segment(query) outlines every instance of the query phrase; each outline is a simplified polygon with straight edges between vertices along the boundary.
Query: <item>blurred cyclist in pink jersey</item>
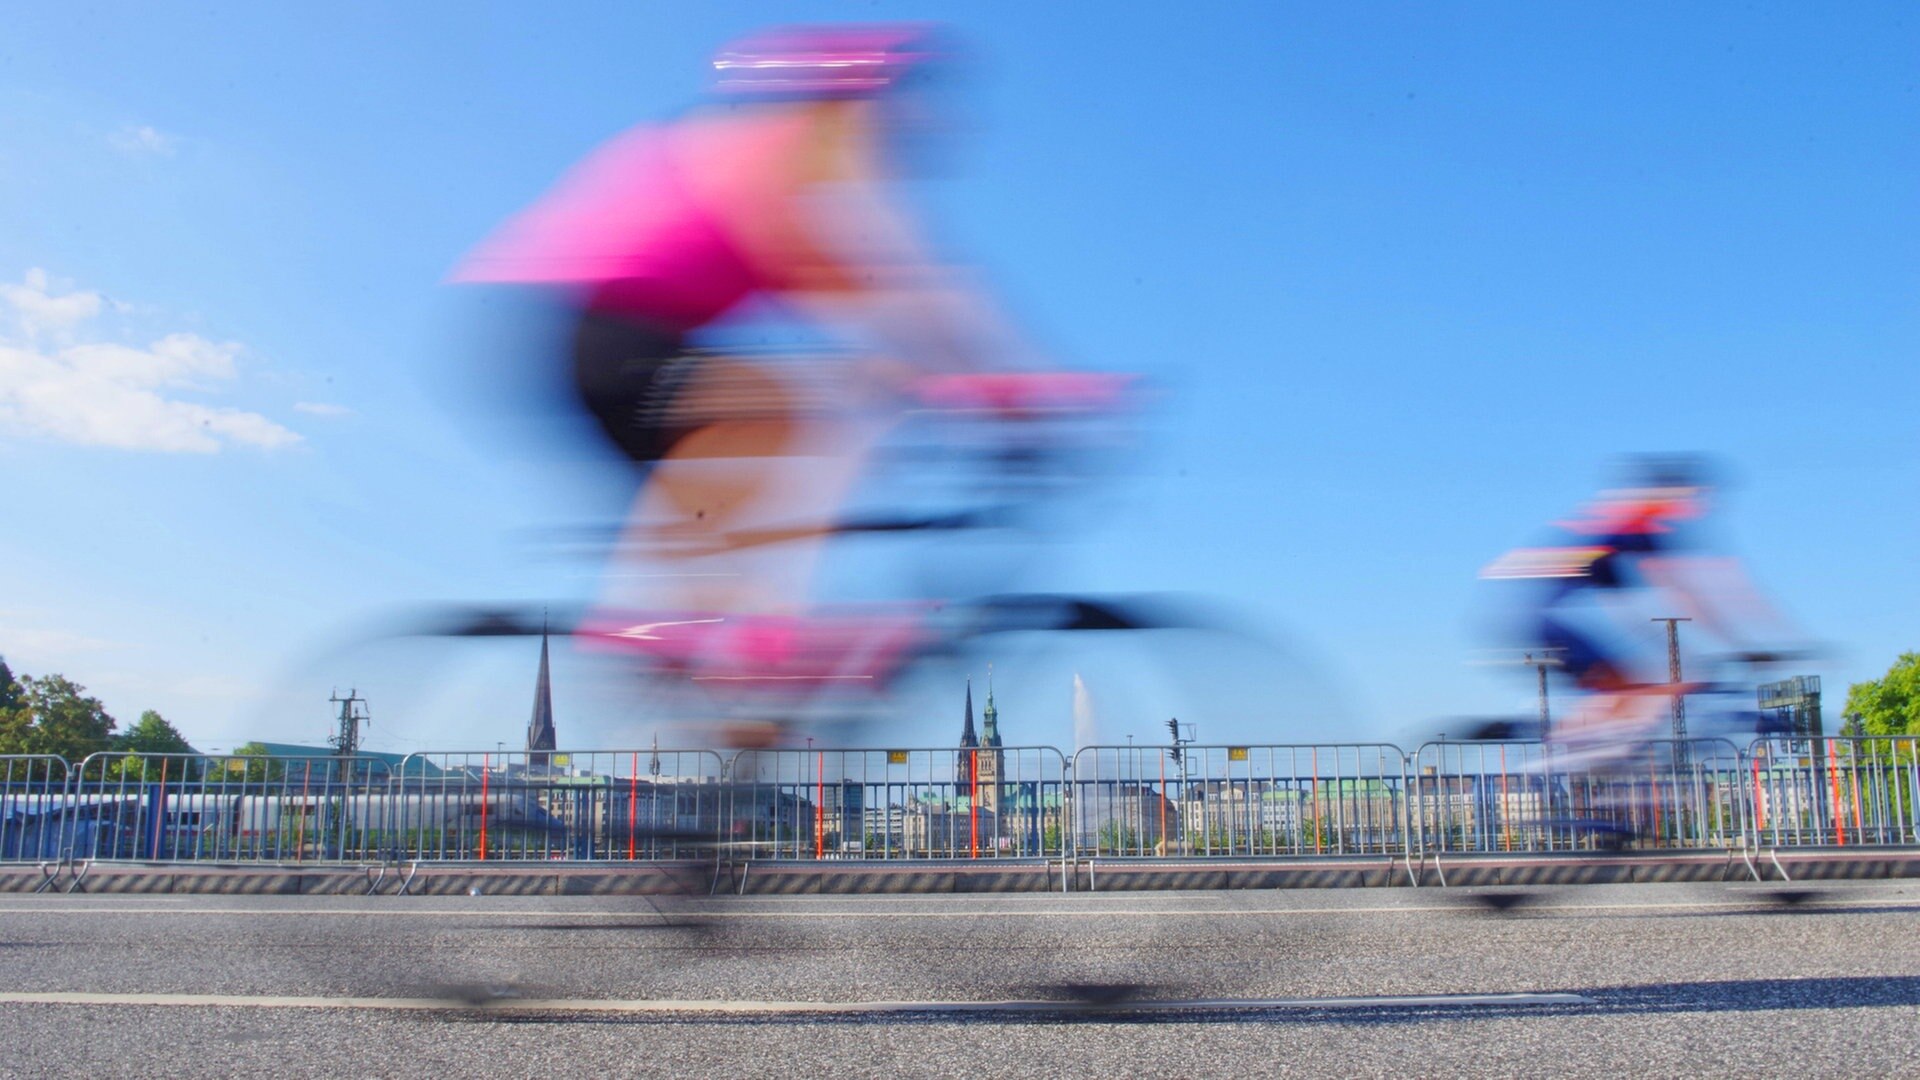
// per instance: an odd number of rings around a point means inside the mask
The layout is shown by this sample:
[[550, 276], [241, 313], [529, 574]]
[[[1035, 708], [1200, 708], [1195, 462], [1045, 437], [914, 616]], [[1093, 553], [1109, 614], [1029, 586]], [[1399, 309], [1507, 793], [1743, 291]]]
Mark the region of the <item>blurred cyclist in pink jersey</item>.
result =
[[[855, 524], [841, 518], [852, 487], [883, 437], [910, 411], [995, 431], [989, 438], [937, 447], [933, 458], [954, 459], [996, 445], [989, 472], [1025, 478], [1045, 475], [1034, 463], [1060, 458], [1055, 429], [1121, 411], [1126, 378], [1046, 370], [961, 272], [932, 252], [895, 189], [911, 157], [940, 133], [937, 82], [953, 57], [941, 34], [926, 25], [847, 25], [775, 29], [731, 44], [715, 57], [712, 100], [674, 120], [630, 129], [604, 144], [461, 260], [454, 281], [513, 285], [557, 300], [571, 318], [570, 364], [580, 406], [641, 473], [639, 489], [596, 614], [577, 632], [714, 688], [725, 685], [733, 713], [742, 696], [761, 695], [762, 739], [791, 726], [805, 695], [852, 680], [884, 693], [885, 677], [926, 647], [925, 607], [883, 611], [820, 602], [810, 595], [822, 544], [836, 533], [975, 528], [966, 514], [915, 518], [892, 506]], [[830, 356], [758, 352], [716, 344], [716, 334], [771, 312], [816, 328], [838, 344]]]
[[[644, 471], [623, 547], [650, 560], [715, 559], [639, 596], [615, 593], [609, 602], [707, 610], [787, 612], [802, 604], [818, 539], [896, 403], [920, 385], [949, 408], [972, 393], [1001, 408], [1008, 377], [1016, 400], [1053, 384], [1042, 377], [1003, 375], [974, 388], [966, 375], [1024, 353], [980, 294], [932, 252], [892, 190], [902, 144], [931, 135], [927, 87], [952, 57], [942, 35], [925, 25], [846, 25], [776, 29], [735, 42], [716, 56], [712, 102], [668, 123], [635, 127], [606, 143], [462, 261], [455, 281], [517, 284], [548, 290], [577, 308], [571, 360], [579, 400], [615, 446]], [[697, 335], [730, 319], [749, 299], [766, 302], [849, 343], [858, 358], [823, 392], [805, 364], [697, 349]], [[774, 559], [733, 539], [750, 530], [762, 545], [770, 522], [787, 528], [791, 543]]]

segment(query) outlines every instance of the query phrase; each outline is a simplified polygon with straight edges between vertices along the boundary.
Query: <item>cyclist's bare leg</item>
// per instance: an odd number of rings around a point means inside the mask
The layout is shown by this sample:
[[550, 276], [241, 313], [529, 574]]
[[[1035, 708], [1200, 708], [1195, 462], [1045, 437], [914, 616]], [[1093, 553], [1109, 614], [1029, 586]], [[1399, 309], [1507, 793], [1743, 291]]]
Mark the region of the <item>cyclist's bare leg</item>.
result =
[[[806, 403], [764, 365], [718, 359], [708, 362], [674, 409], [697, 424], [676, 440], [636, 497], [609, 585], [607, 602], [623, 607], [752, 613], [791, 613], [804, 607], [833, 512], [845, 499], [891, 419], [883, 415]], [[767, 544], [768, 529], [794, 527], [786, 543]]]

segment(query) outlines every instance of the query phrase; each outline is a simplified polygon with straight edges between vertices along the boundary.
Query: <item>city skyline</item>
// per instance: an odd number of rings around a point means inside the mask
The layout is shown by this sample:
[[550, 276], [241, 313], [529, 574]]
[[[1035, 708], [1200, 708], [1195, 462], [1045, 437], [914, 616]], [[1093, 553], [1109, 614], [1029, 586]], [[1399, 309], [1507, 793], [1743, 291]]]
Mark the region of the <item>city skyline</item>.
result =
[[[1897, 4], [1853, 5], [1845, 17], [1782, 6], [1630, 14], [1530, 7], [1283, 10], [1231, 3], [1169, 19], [1092, 6], [889, 4], [881, 17], [950, 19], [980, 52], [955, 172], [918, 192], [932, 218], [1060, 362], [1144, 374], [1167, 392], [1137, 461], [1046, 550], [1040, 587], [1101, 595], [1172, 592], [1215, 598], [1279, 648], [1278, 678], [1219, 690], [1194, 711], [1120, 655], [1051, 667], [1002, 651], [1000, 693], [1021, 715], [1023, 742], [1075, 743], [1072, 671], [1083, 670], [1105, 742], [1150, 736], [1167, 714], [1197, 721], [1210, 742], [1409, 739], [1458, 717], [1531, 712], [1531, 672], [1485, 664], [1479, 567], [1580, 504], [1620, 452], [1699, 449], [1734, 468], [1720, 533], [1806, 631], [1831, 691], [1880, 674], [1913, 640], [1915, 515], [1916, 275], [1914, 20]], [[599, 589], [596, 566], [554, 555], [554, 530], [616, 519], [626, 494], [595, 461], [556, 451], [501, 404], [528, 389], [479, 359], [491, 312], [440, 284], [454, 260], [601, 138], [695, 99], [712, 48], [765, 21], [839, 17], [830, 3], [647, 10], [590, 3], [564, 21], [446, 4], [328, 14], [233, 5], [192, 13], [112, 3], [19, 14], [0, 99], [0, 379], [0, 456], [13, 483], [0, 652], [18, 672], [67, 674], [123, 722], [156, 708], [199, 747], [308, 740], [328, 728], [330, 687], [358, 685], [374, 705], [368, 747], [396, 752], [465, 742], [475, 715], [512, 740], [525, 720], [525, 664], [500, 642], [374, 653], [338, 647], [390, 607], [449, 601], [587, 602]], [[629, 691], [556, 639], [551, 663], [568, 742], [645, 744]], [[933, 693], [904, 707], [891, 740], [946, 737]], [[1172, 56], [1211, 58], [1172, 79], [1142, 77]], [[1683, 629], [1690, 664], [1721, 646]], [[21, 371], [62, 392], [23, 398]]]

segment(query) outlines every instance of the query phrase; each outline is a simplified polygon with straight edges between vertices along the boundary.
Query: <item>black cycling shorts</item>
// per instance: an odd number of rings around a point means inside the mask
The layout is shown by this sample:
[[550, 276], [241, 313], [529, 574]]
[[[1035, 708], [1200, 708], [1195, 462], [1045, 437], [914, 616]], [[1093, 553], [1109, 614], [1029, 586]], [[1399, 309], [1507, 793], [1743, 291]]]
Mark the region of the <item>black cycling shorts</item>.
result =
[[575, 389], [585, 409], [592, 415], [608, 438], [632, 461], [643, 466], [659, 461], [687, 431], [672, 422], [674, 400], [689, 382], [700, 359], [691, 353], [683, 333], [628, 317], [590, 311], [581, 316], [575, 330], [573, 348]]

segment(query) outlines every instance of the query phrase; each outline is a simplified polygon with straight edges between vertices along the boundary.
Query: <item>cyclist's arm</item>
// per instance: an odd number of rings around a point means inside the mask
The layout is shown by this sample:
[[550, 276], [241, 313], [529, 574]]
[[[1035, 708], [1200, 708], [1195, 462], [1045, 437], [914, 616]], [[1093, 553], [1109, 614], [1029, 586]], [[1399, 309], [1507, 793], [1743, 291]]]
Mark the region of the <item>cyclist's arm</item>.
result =
[[796, 217], [810, 238], [806, 248], [818, 254], [815, 263], [795, 267], [786, 299], [809, 314], [869, 337], [876, 347], [919, 369], [965, 371], [996, 366], [1039, 367], [1040, 356], [1014, 332], [982, 288], [960, 269], [939, 258], [908, 209], [897, 198], [876, 149], [876, 129], [857, 105], [828, 113], [828, 137], [796, 200]]
[[1734, 557], [1691, 554], [1661, 554], [1644, 557], [1639, 570], [1650, 584], [1667, 592], [1680, 605], [1681, 613], [1732, 646], [1753, 645], [1758, 640], [1788, 640], [1794, 635], [1785, 617], [1767, 601]]

